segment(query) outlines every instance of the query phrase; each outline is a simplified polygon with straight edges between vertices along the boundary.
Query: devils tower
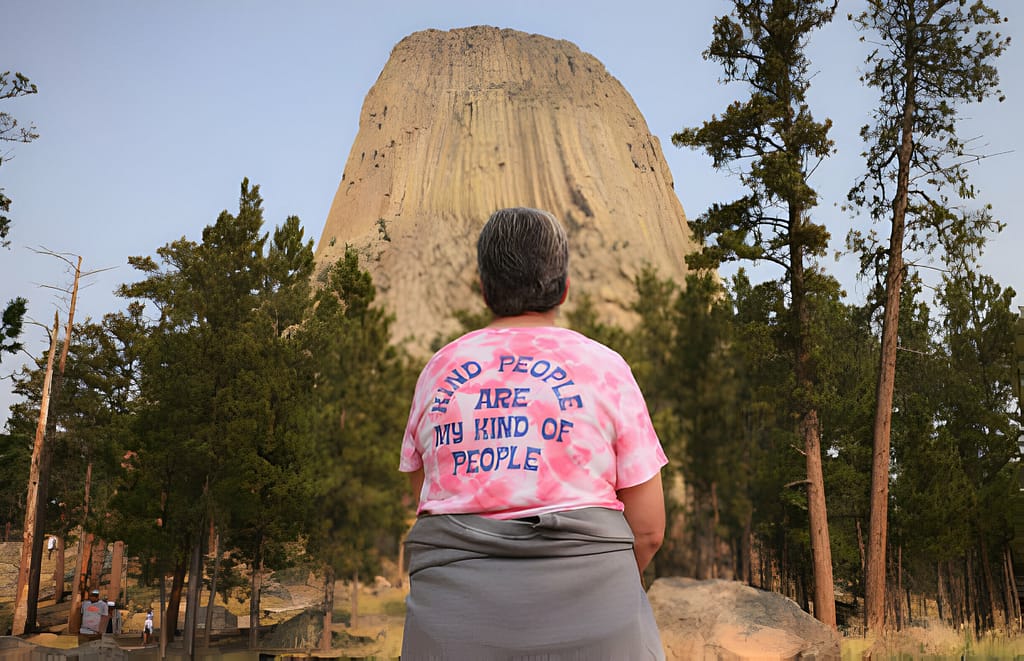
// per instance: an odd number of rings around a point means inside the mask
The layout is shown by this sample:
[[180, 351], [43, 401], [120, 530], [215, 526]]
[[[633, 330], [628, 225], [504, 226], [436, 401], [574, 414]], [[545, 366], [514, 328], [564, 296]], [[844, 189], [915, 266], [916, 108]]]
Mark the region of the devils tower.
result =
[[397, 44], [362, 106], [359, 128], [315, 254], [321, 270], [353, 246], [376, 282], [380, 301], [396, 315], [394, 335], [422, 352], [434, 338], [458, 330], [451, 310], [483, 308], [472, 288], [475, 282], [475, 241], [480, 228], [494, 209], [511, 206], [529, 206], [552, 211], [563, 223], [570, 237], [570, 307], [574, 291], [588, 293], [604, 321], [629, 325], [627, 308], [634, 296], [633, 278], [647, 262], [662, 276], [682, 282], [686, 271], [683, 257], [695, 247], [659, 143], [627, 91], [596, 58], [567, 41], [494, 27], [472, 27], [447, 31], [431, 30], [414, 33]]

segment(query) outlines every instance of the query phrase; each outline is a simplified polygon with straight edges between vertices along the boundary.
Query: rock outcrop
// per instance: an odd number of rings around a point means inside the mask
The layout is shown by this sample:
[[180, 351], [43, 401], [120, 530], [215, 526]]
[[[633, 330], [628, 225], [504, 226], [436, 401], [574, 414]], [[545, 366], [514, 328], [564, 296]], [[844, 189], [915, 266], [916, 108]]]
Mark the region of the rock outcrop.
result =
[[655, 581], [648, 593], [668, 660], [741, 660], [745, 659], [772, 660], [824, 660], [840, 658], [840, 639], [837, 633], [802, 610], [792, 601], [779, 594], [756, 589], [739, 582], [716, 580], [701, 581], [684, 578], [663, 578]]
[[363, 264], [372, 274], [382, 301], [396, 316], [395, 337], [412, 339], [412, 347], [423, 350], [433, 337], [456, 330], [450, 310], [475, 306], [475, 241], [480, 228], [493, 210], [510, 206], [530, 206], [553, 211], [570, 233], [572, 291], [588, 293], [604, 320], [629, 326], [631, 319], [626, 309], [634, 295], [633, 277], [648, 262], [663, 276], [682, 281], [685, 271], [684, 256], [694, 245], [660, 146], [629, 94], [598, 60], [567, 41], [491, 27], [472, 27], [447, 31], [429, 30], [416, 33], [398, 43], [362, 106], [360, 126], [315, 254], [321, 271], [352, 246], [360, 252]]

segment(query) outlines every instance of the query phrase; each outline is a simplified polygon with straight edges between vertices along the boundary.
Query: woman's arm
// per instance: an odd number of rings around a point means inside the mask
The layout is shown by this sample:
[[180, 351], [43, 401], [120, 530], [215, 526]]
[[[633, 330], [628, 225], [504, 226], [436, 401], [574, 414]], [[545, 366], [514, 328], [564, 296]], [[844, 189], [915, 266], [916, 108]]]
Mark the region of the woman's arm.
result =
[[634, 550], [639, 571], [642, 573], [662, 544], [665, 530], [665, 516], [664, 499], [660, 471], [646, 482], [616, 491], [618, 498], [624, 505], [624, 515], [635, 537]]
[[424, 469], [422, 467], [414, 472], [409, 473], [410, 484], [412, 489], [413, 501], [414, 506], [418, 506], [419, 501], [425, 477]]

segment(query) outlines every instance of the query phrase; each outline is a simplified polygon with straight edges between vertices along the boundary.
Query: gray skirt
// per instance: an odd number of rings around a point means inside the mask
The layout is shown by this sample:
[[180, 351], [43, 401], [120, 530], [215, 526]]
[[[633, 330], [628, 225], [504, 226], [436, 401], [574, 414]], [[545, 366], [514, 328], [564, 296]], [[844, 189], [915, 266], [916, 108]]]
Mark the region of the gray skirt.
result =
[[417, 521], [406, 540], [411, 573], [402, 655], [403, 661], [447, 660], [586, 661], [664, 660], [664, 655], [653, 615], [640, 581], [632, 548], [633, 536], [621, 512], [598, 507], [548, 514], [526, 520], [501, 521], [473, 515], [425, 516]]

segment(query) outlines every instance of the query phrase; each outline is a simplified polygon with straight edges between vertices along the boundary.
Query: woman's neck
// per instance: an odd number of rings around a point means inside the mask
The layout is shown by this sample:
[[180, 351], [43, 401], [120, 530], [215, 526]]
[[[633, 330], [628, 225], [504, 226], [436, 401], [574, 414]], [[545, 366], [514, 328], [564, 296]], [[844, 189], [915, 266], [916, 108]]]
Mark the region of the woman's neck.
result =
[[549, 326], [555, 326], [558, 313], [557, 307], [545, 312], [526, 312], [517, 316], [499, 317], [495, 318], [487, 327], [492, 328], [540, 327]]

